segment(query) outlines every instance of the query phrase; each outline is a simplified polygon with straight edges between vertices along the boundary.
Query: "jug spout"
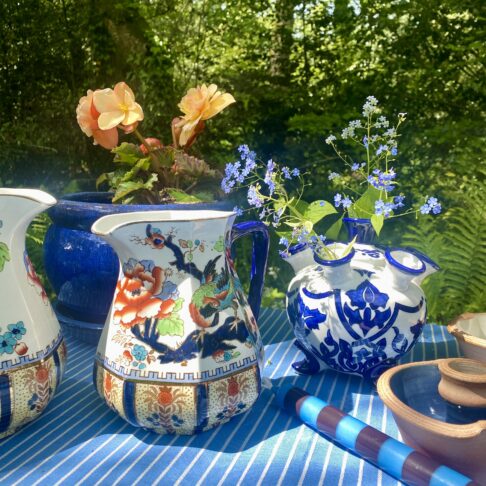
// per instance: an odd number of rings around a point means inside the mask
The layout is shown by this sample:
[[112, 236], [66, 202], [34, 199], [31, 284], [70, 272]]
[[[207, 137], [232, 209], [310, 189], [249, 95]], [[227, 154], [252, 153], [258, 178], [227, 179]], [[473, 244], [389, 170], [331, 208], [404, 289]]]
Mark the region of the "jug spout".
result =
[[[181, 223], [186, 223], [191, 225], [195, 231], [204, 227], [206, 230], [210, 224], [212, 235], [224, 235], [226, 229], [230, 227], [235, 217], [235, 213], [230, 211], [222, 211], [210, 210], [206, 211], [190, 210], [170, 211], [172, 210], [132, 212], [113, 214], [101, 217], [92, 225], [91, 229], [92, 233], [101, 237], [111, 243], [115, 243], [116, 250], [116, 240], [124, 238], [116, 235], [119, 229], [134, 223], [145, 223], [150, 224], [155, 221], [167, 223], [173, 223], [175, 226]], [[154, 246], [158, 243], [153, 242]], [[146, 236], [150, 238], [151, 234]]]
[[115, 233], [117, 229], [132, 223], [150, 223], [154, 221], [159, 221], [169, 223], [172, 221], [175, 223], [187, 222], [196, 225], [211, 224], [211, 228], [214, 228], [214, 234], [221, 234], [218, 229], [225, 228], [230, 218], [237, 216], [231, 211], [199, 211], [195, 210], [179, 211], [139, 211], [106, 215], [94, 222], [91, 228], [91, 232], [99, 236], [108, 238]]
[[1, 205], [2, 209], [13, 207], [15, 207], [15, 215], [18, 221], [28, 220], [29, 221], [46, 209], [56, 204], [57, 200], [49, 194], [43, 191], [36, 189], [32, 189], [0, 188]]
[[13, 239], [17, 235], [23, 241], [19, 241], [20, 247], [24, 247], [25, 232], [28, 226], [35, 216], [57, 203], [56, 199], [49, 194], [43, 191], [35, 189], [26, 189], [0, 188], [0, 211], [4, 232], [8, 231]]

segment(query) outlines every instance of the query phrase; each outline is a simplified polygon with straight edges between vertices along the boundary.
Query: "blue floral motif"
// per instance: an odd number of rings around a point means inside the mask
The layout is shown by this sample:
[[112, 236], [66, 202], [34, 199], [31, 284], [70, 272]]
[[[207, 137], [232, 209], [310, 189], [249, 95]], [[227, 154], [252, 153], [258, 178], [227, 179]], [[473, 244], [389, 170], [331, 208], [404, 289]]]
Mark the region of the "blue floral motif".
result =
[[375, 274], [375, 272], [367, 270], [359, 269], [352, 269], [356, 272], [361, 276], [370, 278], [371, 276]]
[[176, 284], [172, 282], [167, 280], [163, 284], [161, 292], [155, 296], [162, 300], [166, 300], [171, 299], [175, 300], [179, 297], [179, 293], [178, 288]]
[[152, 415], [148, 416], [147, 419], [153, 426], [158, 427], [162, 425], [158, 414], [156, 413], [152, 413]]
[[27, 331], [26, 330], [23, 321], [20, 321], [15, 324], [9, 324], [7, 327], [10, 332], [17, 341], [21, 340], [23, 335], [25, 335]]
[[392, 329], [395, 334], [395, 335], [392, 341], [392, 346], [393, 350], [397, 353], [404, 353], [408, 346], [408, 341], [404, 334], [400, 332], [398, 328], [395, 325]]
[[381, 292], [372, 284], [368, 280], [364, 280], [355, 290], [351, 290], [345, 293], [350, 299], [352, 305], [357, 307], [360, 309], [365, 309], [366, 307], [370, 307], [374, 310], [385, 307], [389, 298], [387, 294]]
[[317, 309], [312, 309], [306, 306], [301, 296], [298, 296], [296, 300], [297, 309], [298, 315], [302, 319], [302, 323], [305, 327], [306, 334], [313, 329], [319, 329], [319, 324], [326, 322], [327, 315], [322, 313]]
[[135, 359], [139, 361], [144, 361], [146, 358], [148, 353], [146, 349], [142, 346], [137, 344], [138, 345], [134, 345], [132, 350], [132, 354]]
[[227, 418], [230, 418], [237, 413], [240, 413], [246, 406], [246, 404], [242, 402], [239, 402], [236, 406], [235, 408], [231, 407], [225, 406], [223, 410], [219, 413], [216, 416], [218, 420], [223, 420]]
[[327, 317], [326, 314], [321, 313], [318, 309], [311, 309], [304, 305], [302, 310], [302, 314], [301, 314], [305, 324], [308, 329], [319, 329], [319, 325], [325, 322]]
[[11, 332], [6, 332], [5, 334], [1, 335], [0, 336], [0, 355], [5, 354], [12, 354], [14, 350], [14, 346], [17, 344], [17, 340]]
[[179, 427], [184, 424], [184, 420], [175, 414], [170, 417], [170, 423], [167, 415], [165, 420], [156, 413], [151, 413], [153, 414], [147, 417], [147, 421], [151, 423], [153, 427], [161, 427], [165, 428], [168, 433], [174, 433], [174, 427]]
[[391, 329], [394, 331], [395, 335], [392, 341], [392, 347], [395, 352], [401, 355], [403, 355], [407, 350], [411, 348], [421, 334], [424, 322], [420, 320], [416, 324], [410, 327], [410, 331], [413, 337], [410, 344], [404, 334], [400, 332], [398, 328], [395, 326]]
[[30, 410], [34, 410], [36, 406], [37, 400], [38, 402], [39, 396], [36, 394], [38, 393], [34, 393], [28, 402], [28, 405]]
[[177, 427], [181, 426], [184, 422], [185, 421], [177, 416], [178, 415], [173, 414], [171, 418], [175, 427]]
[[[356, 307], [353, 309], [346, 303], [344, 306], [344, 312], [349, 322], [350, 326], [358, 324], [363, 332], [363, 335], [366, 336], [370, 330], [376, 327], [381, 330], [391, 317], [391, 309], [386, 307], [389, 299], [388, 295], [379, 291], [376, 287], [367, 280], [364, 280], [355, 290], [351, 290], [345, 293], [350, 299], [351, 306]], [[381, 311], [378, 309], [385, 309]]]
[[377, 259], [383, 256], [382, 252], [381, 251], [377, 249], [373, 250], [363, 249], [358, 249], [357, 251], [364, 255], [368, 256], [371, 258]]
[[[377, 373], [377, 367], [381, 369], [383, 364], [387, 359], [387, 355], [385, 351], [387, 340], [383, 338], [377, 342], [373, 342], [367, 339], [350, 343], [342, 339], [337, 342], [334, 339], [330, 331], [328, 331], [323, 343], [320, 344], [319, 349], [313, 348], [314, 352], [333, 369], [355, 373], [359, 373], [366, 378], [374, 378]], [[386, 367], [390, 366], [392, 362], [390, 359], [390, 363]]]

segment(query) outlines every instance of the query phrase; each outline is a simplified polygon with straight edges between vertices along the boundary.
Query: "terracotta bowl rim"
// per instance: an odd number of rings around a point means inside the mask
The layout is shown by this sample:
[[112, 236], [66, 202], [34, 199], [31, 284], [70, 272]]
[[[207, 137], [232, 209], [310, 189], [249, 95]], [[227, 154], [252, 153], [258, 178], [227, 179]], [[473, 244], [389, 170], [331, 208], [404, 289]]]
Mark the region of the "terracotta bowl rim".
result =
[[[474, 385], [472, 384], [482, 385], [486, 384], [486, 363], [482, 361], [472, 359], [463, 357], [457, 357], [453, 358], [442, 359], [438, 366], [442, 378], [451, 379], [455, 380], [465, 386], [467, 384]], [[465, 373], [457, 369], [454, 364], [469, 366], [470, 368], [475, 367], [479, 370], [482, 370], [482, 373], [474, 373], [476, 374]]]
[[452, 335], [457, 339], [481, 348], [486, 350], [486, 340], [470, 334], [457, 326], [458, 322], [465, 320], [470, 319], [476, 316], [484, 316], [486, 319], [486, 313], [464, 313], [455, 318], [453, 321], [451, 321], [447, 327], [448, 332]]
[[446, 437], [458, 439], [463, 439], [474, 438], [478, 436], [482, 433], [486, 433], [486, 420], [481, 420], [468, 424], [463, 425], [455, 424], [445, 424], [439, 420], [428, 417], [416, 411], [401, 401], [393, 392], [390, 385], [390, 381], [396, 373], [406, 368], [416, 366], [433, 365], [438, 366], [443, 359], [434, 360], [408, 363], [396, 366], [388, 370], [381, 375], [377, 384], [377, 390], [380, 397], [385, 404], [397, 417], [422, 429], [428, 430], [436, 434]]

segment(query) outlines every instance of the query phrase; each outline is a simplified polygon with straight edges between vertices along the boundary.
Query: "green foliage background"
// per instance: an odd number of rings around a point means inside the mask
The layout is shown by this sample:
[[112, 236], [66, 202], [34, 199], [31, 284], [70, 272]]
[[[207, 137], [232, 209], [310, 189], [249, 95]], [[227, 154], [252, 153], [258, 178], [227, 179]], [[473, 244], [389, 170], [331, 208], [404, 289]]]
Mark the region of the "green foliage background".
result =
[[[408, 119], [401, 139], [398, 172], [409, 203], [427, 194], [440, 196], [446, 213], [433, 221], [400, 220], [387, 226], [382, 239], [393, 244], [414, 243], [439, 260], [446, 270], [427, 285], [432, 319], [444, 321], [463, 310], [486, 310], [486, 279], [484, 195], [486, 173], [484, 128], [485, 120], [485, 28], [483, 0], [349, 0], [271, 0], [237, 0], [224, 2], [211, 0], [4, 0], [0, 5], [0, 183], [5, 186], [40, 186], [57, 195], [81, 189], [93, 189], [96, 176], [110, 168], [111, 154], [95, 146], [79, 131], [74, 114], [77, 101], [89, 89], [108, 87], [123, 79], [133, 88], [146, 113], [141, 132], [170, 140], [169, 124], [186, 89], [200, 82], [214, 82], [234, 95], [238, 103], [210, 122], [209, 129], [196, 146], [198, 154], [220, 166], [234, 159], [236, 146], [246, 142], [265, 159], [269, 157], [312, 173], [310, 198], [330, 198], [327, 174], [341, 166], [323, 139], [356, 117], [367, 95], [377, 96], [388, 116], [407, 111]], [[267, 303], [279, 301], [291, 275], [274, 250], [268, 277]], [[42, 235], [43, 225], [38, 223], [31, 245]]]

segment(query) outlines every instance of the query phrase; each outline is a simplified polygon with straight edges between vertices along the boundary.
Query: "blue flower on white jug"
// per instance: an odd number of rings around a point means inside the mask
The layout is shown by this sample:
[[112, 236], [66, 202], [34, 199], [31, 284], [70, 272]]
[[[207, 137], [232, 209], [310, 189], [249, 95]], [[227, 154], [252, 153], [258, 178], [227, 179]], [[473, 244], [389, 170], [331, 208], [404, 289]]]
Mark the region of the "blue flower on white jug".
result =
[[[132, 355], [135, 360], [133, 364], [134, 366], [138, 366], [138, 368], [142, 369], [146, 367], [146, 365], [142, 362], [147, 358], [148, 352], [144, 346], [140, 345], [137, 344], [133, 346], [132, 351]], [[136, 362], [138, 361], [139, 363]]]
[[26, 329], [24, 325], [23, 321], [18, 321], [17, 323], [13, 324], [9, 324], [7, 327], [10, 332], [17, 341], [19, 341], [23, 338], [21, 337], [26, 334]]
[[12, 354], [14, 350], [14, 347], [17, 343], [17, 341], [11, 332], [6, 332], [5, 334], [1, 335], [0, 336], [0, 355], [5, 354]]

